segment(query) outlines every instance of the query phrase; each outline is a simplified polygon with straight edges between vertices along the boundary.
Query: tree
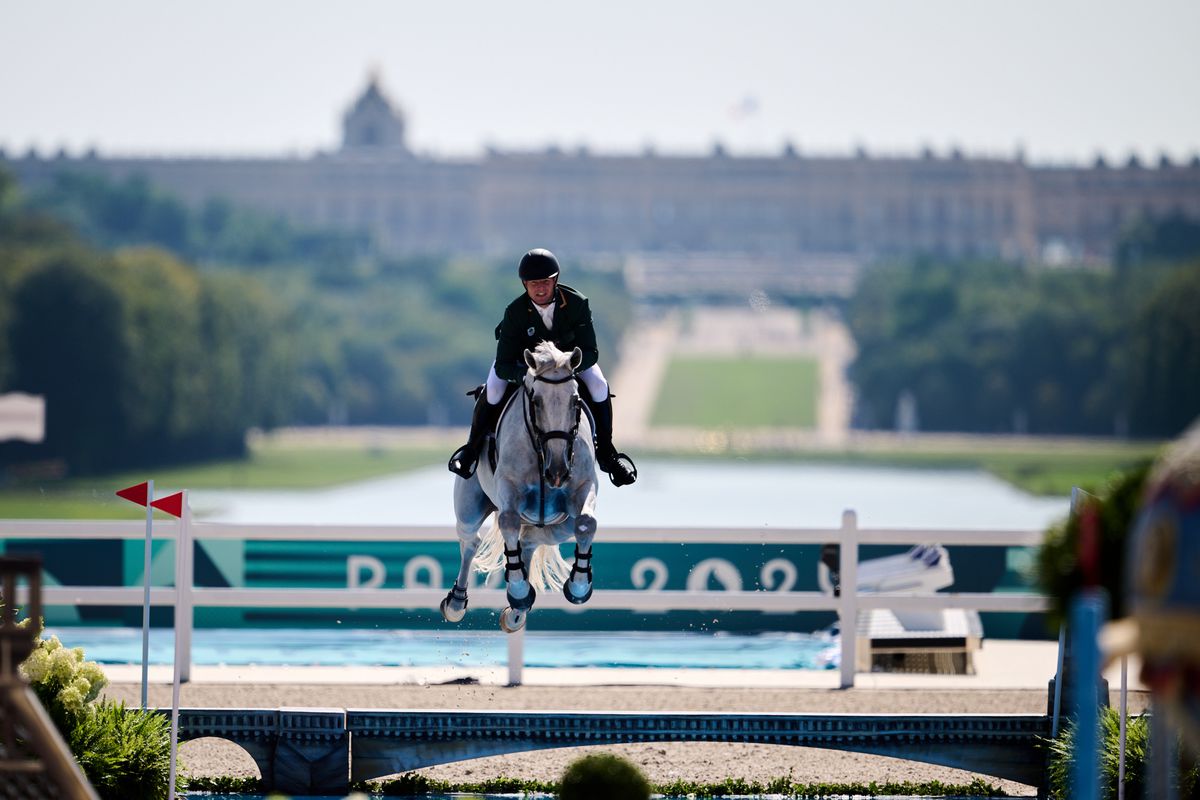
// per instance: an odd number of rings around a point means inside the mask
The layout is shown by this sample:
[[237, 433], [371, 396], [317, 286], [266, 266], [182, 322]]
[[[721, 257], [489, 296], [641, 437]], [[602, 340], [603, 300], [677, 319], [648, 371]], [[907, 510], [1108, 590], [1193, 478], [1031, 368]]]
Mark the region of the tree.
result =
[[1132, 331], [1132, 355], [1130, 361], [1130, 380], [1131, 428], [1136, 435], [1173, 437], [1188, 426], [1200, 413], [1200, 267], [1199, 263], [1177, 270], [1161, 283], [1137, 316]]
[[1126, 271], [1142, 265], [1163, 262], [1179, 263], [1193, 261], [1200, 257], [1200, 222], [1177, 213], [1161, 219], [1143, 219], [1134, 224], [1122, 237], [1116, 247], [1116, 263], [1119, 269]]
[[75, 249], [59, 253], [26, 275], [16, 288], [9, 337], [13, 364], [12, 389], [45, 395], [47, 420], [45, 450], [51, 456], [63, 458], [81, 471], [93, 471], [125, 462], [124, 437], [132, 410], [123, 402], [122, 389], [130, 379], [131, 349], [123, 323], [123, 303], [119, 291], [104, 274], [98, 257]]

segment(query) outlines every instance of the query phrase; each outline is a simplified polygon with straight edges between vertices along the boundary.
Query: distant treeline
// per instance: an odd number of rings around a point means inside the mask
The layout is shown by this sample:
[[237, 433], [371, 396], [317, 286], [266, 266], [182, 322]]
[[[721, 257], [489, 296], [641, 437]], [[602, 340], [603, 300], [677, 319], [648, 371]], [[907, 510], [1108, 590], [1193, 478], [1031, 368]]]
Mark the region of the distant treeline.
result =
[[[137, 179], [117, 183], [65, 175], [49, 191], [23, 197], [11, 176], [0, 173], [0, 391], [27, 391], [47, 396], [47, 441], [40, 446], [0, 445], [0, 461], [58, 461], [72, 474], [242, 454], [247, 429], [288, 424], [466, 424], [471, 406], [463, 391], [483, 380], [495, 350], [494, 329], [506, 303], [522, 290], [514, 272], [518, 254], [500, 264], [437, 257], [394, 259], [376, 255], [365, 237], [296, 230], [282, 222], [212, 203], [194, 212]], [[612, 362], [616, 338], [632, 313], [620, 274], [587, 271], [568, 262], [564, 279], [593, 297], [604, 363]]]
[[302, 264], [317, 274], [328, 273], [334, 280], [353, 262], [371, 249], [368, 235], [346, 231], [301, 229], [276, 216], [236, 208], [224, 198], [209, 198], [197, 211], [190, 210], [179, 198], [153, 186], [146, 178], [137, 174], [116, 182], [100, 175], [63, 171], [54, 176], [52, 183], [25, 197], [24, 207], [63, 222], [92, 245], [106, 249], [138, 244], [153, 244], [170, 251], [186, 262], [203, 265], [221, 264], [249, 270], [283, 264]]
[[1200, 224], [1176, 218], [1143, 223], [1128, 232], [1110, 269], [1025, 268], [1009, 264], [921, 262], [878, 268], [866, 275], [847, 311], [859, 353], [850, 373], [859, 397], [859, 425], [891, 428], [906, 395], [921, 430], [1174, 437], [1200, 414]]

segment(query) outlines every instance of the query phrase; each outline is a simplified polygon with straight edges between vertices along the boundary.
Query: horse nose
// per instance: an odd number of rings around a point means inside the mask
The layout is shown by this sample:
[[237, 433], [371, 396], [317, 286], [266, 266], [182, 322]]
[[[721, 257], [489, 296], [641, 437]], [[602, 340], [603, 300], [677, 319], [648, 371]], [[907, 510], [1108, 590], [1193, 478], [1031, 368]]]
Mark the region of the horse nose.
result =
[[546, 481], [551, 488], [561, 488], [566, 481], [568, 476], [568, 470], [552, 467], [547, 467], [545, 474]]

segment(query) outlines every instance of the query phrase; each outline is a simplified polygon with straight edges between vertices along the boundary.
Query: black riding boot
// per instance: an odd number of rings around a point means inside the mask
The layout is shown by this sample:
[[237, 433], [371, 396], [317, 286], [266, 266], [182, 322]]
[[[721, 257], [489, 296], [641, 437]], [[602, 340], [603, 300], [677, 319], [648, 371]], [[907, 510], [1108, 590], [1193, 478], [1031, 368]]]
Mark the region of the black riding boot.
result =
[[583, 387], [581, 394], [587, 403], [595, 422], [594, 440], [597, 464], [602, 471], [608, 474], [612, 483], [618, 487], [634, 483], [637, 477], [637, 469], [629, 456], [616, 450], [612, 443], [613, 427], [613, 416], [611, 395], [602, 402], [597, 402], [590, 397], [590, 393]]
[[458, 449], [451, 457], [448, 463], [448, 470], [465, 479], [469, 478], [474, 474], [479, 456], [488, 435], [494, 428], [504, 403], [493, 405], [488, 402], [485, 387], [480, 387], [477, 396], [467, 443]]

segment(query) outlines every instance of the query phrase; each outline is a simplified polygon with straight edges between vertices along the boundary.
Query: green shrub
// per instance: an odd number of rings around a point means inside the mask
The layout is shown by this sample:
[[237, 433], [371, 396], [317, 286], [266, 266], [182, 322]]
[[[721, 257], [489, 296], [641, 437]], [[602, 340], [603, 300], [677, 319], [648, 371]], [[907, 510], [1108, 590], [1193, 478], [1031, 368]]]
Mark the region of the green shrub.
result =
[[95, 701], [107, 681], [98, 663], [85, 660], [82, 648], [67, 648], [54, 636], [39, 640], [34, 650], [19, 668], [60, 732], [87, 777], [103, 800], [155, 800], [168, 797], [170, 744], [169, 720], [156, 712], [125, 708], [124, 704]]
[[[133, 797], [154, 800], [168, 797], [170, 745], [170, 719], [156, 711], [126, 708], [125, 703], [106, 700], [92, 706], [87, 713], [80, 716], [69, 737], [70, 746], [85, 773], [103, 800], [128, 800]], [[184, 783], [177, 775], [177, 791], [182, 791]]]
[[[1121, 618], [1126, 612], [1122, 587], [1126, 541], [1139, 508], [1142, 491], [1150, 466], [1144, 464], [1115, 476], [1096, 498], [1098, 517], [1099, 581], [1108, 594], [1111, 618]], [[1050, 597], [1051, 607], [1047, 620], [1055, 632], [1066, 617], [1070, 599], [1084, 587], [1085, 577], [1079, 561], [1080, 523], [1078, 514], [1071, 514], [1068, 518], [1052, 526], [1047, 532], [1037, 554], [1036, 579], [1041, 591]]]
[[[1149, 717], [1143, 715], [1128, 719], [1126, 729], [1125, 775], [1125, 800], [1144, 800], [1150, 737]], [[1121, 716], [1116, 709], [1108, 708], [1101, 712], [1101, 766], [1100, 787], [1103, 799], [1110, 800], [1117, 797], [1120, 759], [1119, 721]], [[1050, 754], [1048, 772], [1051, 800], [1070, 800], [1071, 763], [1075, 749], [1075, 723], [1069, 719], [1056, 739], [1049, 742]], [[1189, 768], [1180, 769], [1179, 797], [1193, 797], [1200, 786], [1200, 767], [1193, 765]]]
[[560, 800], [611, 800], [616, 797], [625, 800], [649, 800], [651, 788], [646, 778], [636, 766], [627, 760], [611, 754], [595, 754], [582, 757], [571, 763], [564, 773], [560, 788]]

